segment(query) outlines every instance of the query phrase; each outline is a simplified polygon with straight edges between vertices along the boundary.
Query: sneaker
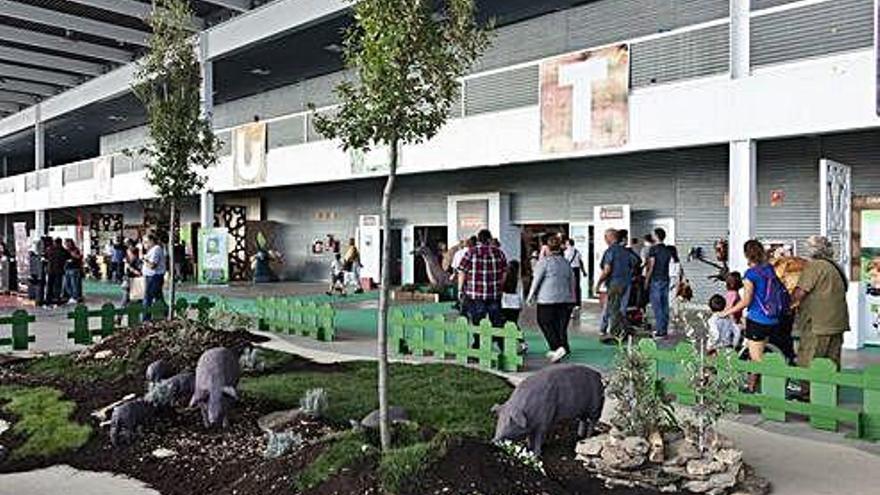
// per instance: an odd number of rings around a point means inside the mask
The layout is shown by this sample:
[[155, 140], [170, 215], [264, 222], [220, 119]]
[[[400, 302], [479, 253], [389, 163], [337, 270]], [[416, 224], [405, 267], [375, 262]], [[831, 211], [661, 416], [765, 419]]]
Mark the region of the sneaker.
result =
[[556, 363], [560, 361], [568, 355], [568, 353], [565, 348], [560, 347], [553, 352], [550, 358], [551, 363]]
[[545, 357], [549, 360], [550, 359], [555, 355], [555, 351], [550, 350], [545, 353]]
[[653, 339], [656, 340], [664, 340], [668, 338], [668, 333], [664, 333], [662, 334], [658, 333], [654, 333], [653, 335]]
[[73, 305], [77, 304], [77, 300], [73, 298], [72, 298], [68, 300], [66, 304], [69, 305]]

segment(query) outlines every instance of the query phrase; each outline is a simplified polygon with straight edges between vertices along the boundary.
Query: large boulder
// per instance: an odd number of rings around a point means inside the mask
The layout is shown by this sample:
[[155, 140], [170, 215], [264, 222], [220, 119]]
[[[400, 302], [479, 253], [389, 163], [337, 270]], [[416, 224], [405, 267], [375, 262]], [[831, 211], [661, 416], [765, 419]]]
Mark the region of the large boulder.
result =
[[595, 457], [600, 455], [604, 445], [608, 441], [609, 437], [607, 434], [603, 434], [593, 437], [587, 438], [578, 442], [575, 448], [575, 452], [580, 456], [587, 457]]

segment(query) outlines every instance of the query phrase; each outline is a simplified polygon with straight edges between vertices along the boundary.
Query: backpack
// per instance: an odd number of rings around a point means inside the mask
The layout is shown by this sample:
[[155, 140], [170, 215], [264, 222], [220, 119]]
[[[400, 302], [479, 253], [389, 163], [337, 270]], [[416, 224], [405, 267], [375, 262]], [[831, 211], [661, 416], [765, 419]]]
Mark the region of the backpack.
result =
[[779, 319], [789, 312], [790, 308], [790, 296], [787, 290], [777, 276], [772, 266], [766, 263], [764, 266], [756, 270], [756, 274], [765, 281], [765, 289], [763, 298], [755, 296], [761, 310], [768, 318]]

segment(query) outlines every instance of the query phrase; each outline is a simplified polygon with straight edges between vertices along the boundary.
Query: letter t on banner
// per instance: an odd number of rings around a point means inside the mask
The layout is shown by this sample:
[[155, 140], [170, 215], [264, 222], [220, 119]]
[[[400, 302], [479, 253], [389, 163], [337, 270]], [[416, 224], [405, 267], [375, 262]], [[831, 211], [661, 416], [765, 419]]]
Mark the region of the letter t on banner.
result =
[[608, 59], [602, 57], [562, 66], [559, 70], [559, 86], [572, 86], [572, 141], [578, 143], [589, 142], [592, 134], [592, 104], [593, 82], [597, 80], [605, 80], [608, 76]]

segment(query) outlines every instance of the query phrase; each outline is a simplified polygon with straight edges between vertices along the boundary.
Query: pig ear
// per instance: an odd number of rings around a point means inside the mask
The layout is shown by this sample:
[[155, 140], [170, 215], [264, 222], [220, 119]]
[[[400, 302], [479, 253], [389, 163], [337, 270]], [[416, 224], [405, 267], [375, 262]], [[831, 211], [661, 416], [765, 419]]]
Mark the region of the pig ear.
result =
[[237, 392], [234, 387], [230, 386], [226, 386], [222, 388], [222, 393], [236, 400], [240, 399], [239, 398]]
[[527, 428], [527, 419], [524, 413], [520, 410], [514, 412], [511, 416], [511, 418], [516, 425], [522, 428]]

